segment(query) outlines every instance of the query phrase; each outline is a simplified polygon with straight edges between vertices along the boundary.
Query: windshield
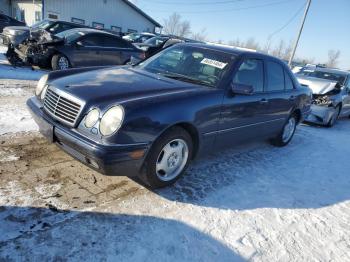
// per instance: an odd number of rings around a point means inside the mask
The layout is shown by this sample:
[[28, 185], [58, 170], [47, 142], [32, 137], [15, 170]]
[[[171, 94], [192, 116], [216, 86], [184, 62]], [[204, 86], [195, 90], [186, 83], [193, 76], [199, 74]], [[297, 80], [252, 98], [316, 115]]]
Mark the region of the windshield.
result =
[[170, 38], [166, 37], [163, 37], [155, 36], [157, 37], [153, 37], [145, 41], [144, 43], [150, 45], [154, 46], [158, 46], [162, 44], [168, 39]]
[[34, 29], [45, 29], [50, 26], [53, 22], [48, 20], [45, 20], [41, 21], [37, 23], [36, 23], [31, 27]]
[[338, 82], [342, 85], [344, 85], [346, 78], [347, 77], [343, 74], [339, 74], [331, 72], [321, 71], [314, 70], [310, 69], [303, 69], [297, 74], [307, 76], [324, 79], [330, 80]]
[[132, 33], [124, 37], [124, 39], [128, 39], [132, 41], [133, 41], [141, 37], [141, 35], [137, 33]]
[[74, 29], [70, 30], [64, 31], [55, 35], [56, 36], [60, 38], [61, 38], [65, 39], [66, 43], [70, 43], [74, 42], [80, 37], [84, 35], [85, 35], [85, 33], [80, 31], [75, 30], [77, 29]]
[[149, 72], [158, 74], [163, 76], [181, 81], [204, 85], [213, 87], [217, 87], [220, 81], [232, 63], [235, 57], [234, 55], [214, 50], [190, 46], [182, 45], [170, 48], [163, 51], [139, 64], [138, 67]]

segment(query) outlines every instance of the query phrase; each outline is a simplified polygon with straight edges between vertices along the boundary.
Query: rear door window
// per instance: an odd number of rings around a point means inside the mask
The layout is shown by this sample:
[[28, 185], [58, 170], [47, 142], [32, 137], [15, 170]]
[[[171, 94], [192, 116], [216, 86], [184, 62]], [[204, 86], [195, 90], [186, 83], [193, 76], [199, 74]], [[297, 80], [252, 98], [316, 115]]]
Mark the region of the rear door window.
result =
[[267, 61], [267, 72], [268, 86], [267, 90], [270, 91], [282, 91], [285, 89], [284, 82], [284, 70], [280, 64], [272, 61]]
[[91, 34], [84, 37], [79, 41], [85, 46], [94, 46], [103, 47], [105, 44], [105, 37], [100, 35], [92, 34]]
[[254, 92], [263, 92], [264, 90], [264, 72], [263, 61], [259, 59], [247, 59], [243, 61], [235, 75], [233, 79], [233, 83], [248, 85], [253, 86], [254, 90]]
[[117, 37], [109, 36], [105, 38], [104, 46], [106, 47], [121, 48], [131, 48], [131, 44], [130, 44], [126, 41]]

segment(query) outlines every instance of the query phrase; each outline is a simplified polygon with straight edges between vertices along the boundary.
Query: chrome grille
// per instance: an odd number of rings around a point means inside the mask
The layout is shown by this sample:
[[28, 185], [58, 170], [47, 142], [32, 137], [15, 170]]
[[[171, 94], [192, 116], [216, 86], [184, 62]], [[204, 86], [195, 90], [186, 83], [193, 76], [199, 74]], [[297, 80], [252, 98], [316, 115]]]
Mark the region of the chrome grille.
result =
[[48, 88], [44, 100], [44, 107], [45, 111], [49, 113], [50, 115], [64, 123], [65, 123], [71, 126], [75, 125], [82, 108], [82, 104], [75, 98], [70, 96], [70, 95], [58, 90], [52, 88]]

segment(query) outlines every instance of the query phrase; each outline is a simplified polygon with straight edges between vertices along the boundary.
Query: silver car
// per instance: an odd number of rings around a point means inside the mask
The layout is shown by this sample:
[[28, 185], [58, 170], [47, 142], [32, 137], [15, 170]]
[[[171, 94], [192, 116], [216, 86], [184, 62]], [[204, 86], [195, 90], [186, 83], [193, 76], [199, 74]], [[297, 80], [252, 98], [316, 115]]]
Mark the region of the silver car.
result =
[[338, 117], [345, 116], [350, 116], [350, 72], [327, 68], [310, 68], [306, 67], [296, 74], [297, 78], [302, 85], [306, 85], [313, 91], [313, 104], [311, 108], [312, 111], [306, 121], [331, 127], [336, 123]]

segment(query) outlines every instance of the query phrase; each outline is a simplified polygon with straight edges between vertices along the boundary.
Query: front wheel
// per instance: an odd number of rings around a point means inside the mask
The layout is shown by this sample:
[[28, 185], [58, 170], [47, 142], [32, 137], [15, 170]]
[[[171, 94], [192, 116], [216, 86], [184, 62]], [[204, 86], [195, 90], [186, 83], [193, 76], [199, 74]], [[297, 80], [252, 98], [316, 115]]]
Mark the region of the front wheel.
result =
[[281, 147], [286, 146], [292, 139], [294, 135], [298, 121], [297, 116], [294, 114], [292, 114], [288, 119], [278, 136], [272, 140], [272, 144], [276, 146]]
[[146, 184], [152, 188], [158, 188], [171, 185], [183, 175], [189, 163], [192, 156], [193, 148], [191, 136], [189, 135], [187, 131], [179, 127], [173, 127], [160, 136], [154, 144], [151, 149], [145, 163], [145, 171], [142, 175], [141, 178]]
[[70, 68], [70, 63], [67, 57], [61, 54], [57, 54], [52, 57], [51, 64], [53, 70], [65, 70]]

